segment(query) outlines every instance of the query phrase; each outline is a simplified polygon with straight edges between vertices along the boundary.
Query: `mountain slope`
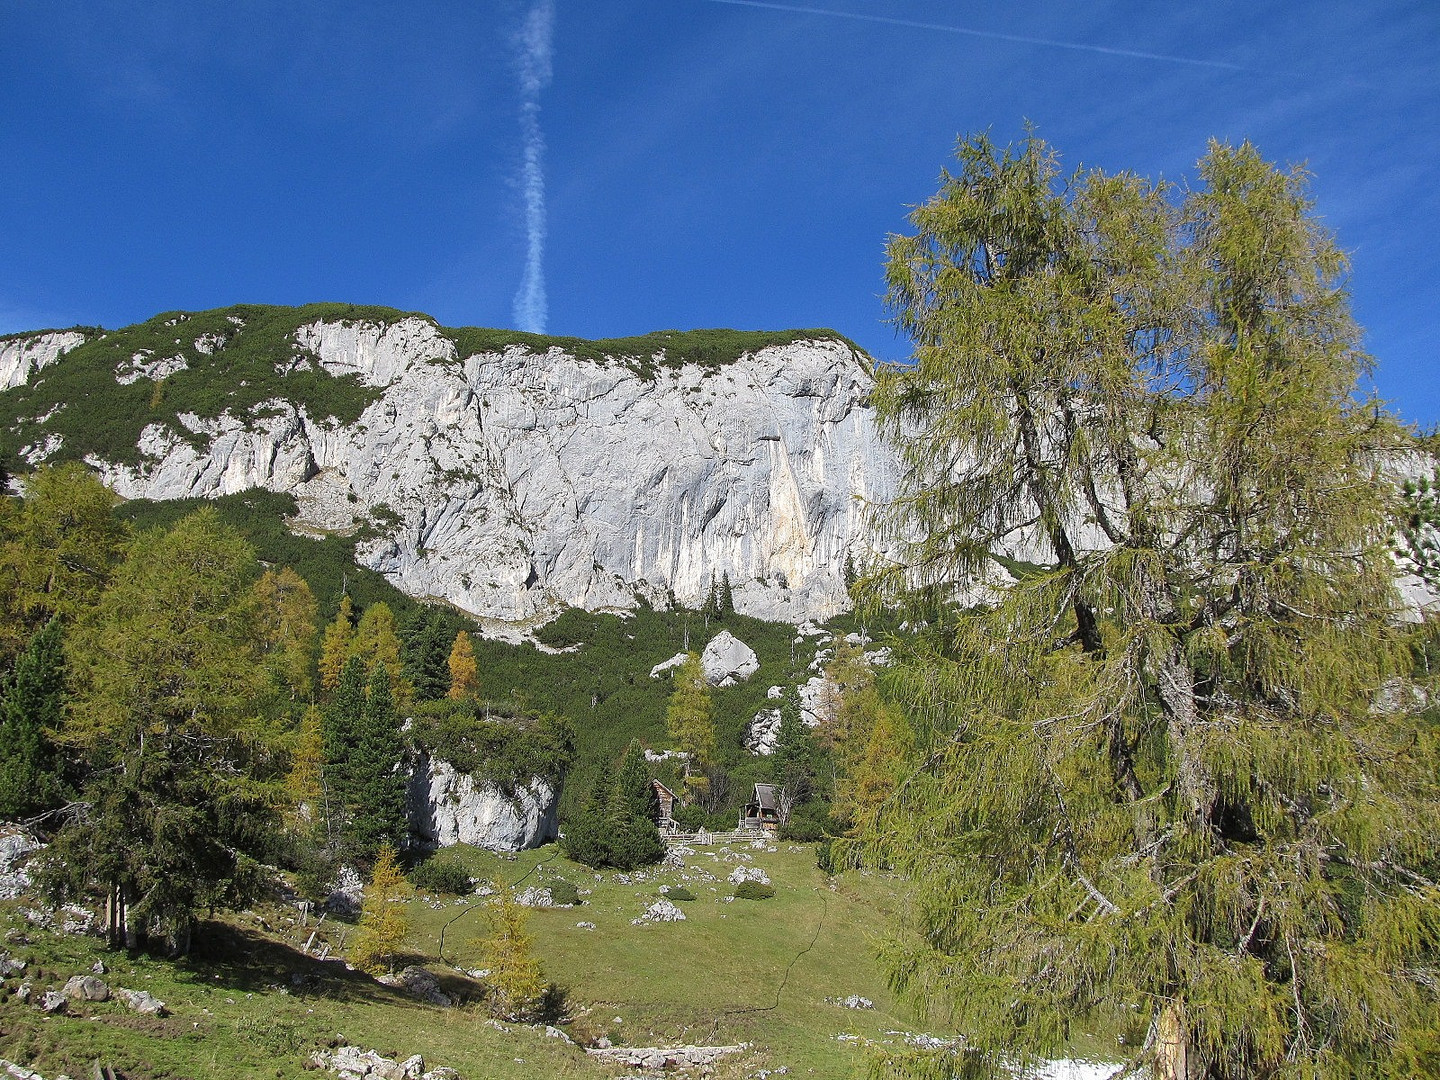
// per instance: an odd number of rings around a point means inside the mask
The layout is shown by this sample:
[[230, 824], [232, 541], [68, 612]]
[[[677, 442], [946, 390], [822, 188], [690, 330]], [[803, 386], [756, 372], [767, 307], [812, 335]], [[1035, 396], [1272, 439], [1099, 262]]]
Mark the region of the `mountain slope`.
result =
[[379, 308], [316, 305], [300, 308], [245, 306], [200, 313], [170, 313], [117, 332], [83, 330], [0, 340], [0, 375], [13, 387], [0, 394], [0, 455], [13, 464], [82, 457], [127, 498], [211, 497], [259, 488], [295, 494], [300, 509], [291, 527], [312, 533], [359, 532], [358, 558], [412, 595], [444, 600], [480, 616], [515, 622], [547, 617], [563, 607], [629, 607], [637, 600], [697, 604], [723, 574], [730, 577], [738, 610], [769, 619], [826, 616], [846, 605], [842, 566], [860, 534], [864, 500], [888, 495], [893, 482], [891, 456], [879, 446], [866, 396], [872, 384], [868, 362], [849, 342], [830, 331], [665, 333], [601, 342], [439, 326], [427, 317]]

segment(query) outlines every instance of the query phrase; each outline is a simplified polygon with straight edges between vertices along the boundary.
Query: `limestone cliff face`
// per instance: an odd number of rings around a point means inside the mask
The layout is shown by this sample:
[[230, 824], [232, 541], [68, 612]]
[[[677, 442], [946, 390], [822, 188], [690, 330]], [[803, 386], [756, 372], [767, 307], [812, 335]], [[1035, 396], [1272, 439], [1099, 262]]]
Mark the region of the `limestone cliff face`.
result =
[[450, 763], [423, 755], [414, 764], [407, 794], [411, 835], [428, 847], [443, 847], [464, 843], [497, 851], [513, 852], [535, 847], [558, 836], [558, 791], [539, 777], [510, 796], [492, 784], [476, 783], [472, 776], [457, 772]]
[[296, 346], [333, 375], [353, 374], [380, 394], [353, 425], [317, 422], [295, 403], [274, 399], [247, 416], [179, 417], [198, 440], [157, 424], [143, 431], [139, 466], [90, 459], [122, 496], [156, 499], [223, 495], [260, 487], [297, 494], [299, 530], [348, 530], [366, 522], [379, 533], [358, 545], [359, 558], [414, 596], [441, 598], [475, 614], [513, 622], [545, 617], [564, 607], [629, 607], [640, 595], [662, 606], [671, 595], [692, 606], [704, 600], [712, 579], [729, 574], [737, 610], [764, 618], [827, 617], [846, 604], [842, 570], [847, 552], [860, 543], [864, 501], [890, 494], [895, 466], [877, 439], [866, 396], [873, 383], [864, 359], [839, 340], [804, 342], [765, 348], [721, 367], [657, 367], [650, 377], [619, 360], [581, 360], [555, 347], [540, 355], [522, 346], [463, 357], [431, 321], [409, 317], [391, 324], [314, 322], [295, 332]]
[[0, 342], [0, 391], [24, 384], [34, 372], [41, 370], [84, 342], [85, 336], [77, 331], [58, 331], [15, 337]]

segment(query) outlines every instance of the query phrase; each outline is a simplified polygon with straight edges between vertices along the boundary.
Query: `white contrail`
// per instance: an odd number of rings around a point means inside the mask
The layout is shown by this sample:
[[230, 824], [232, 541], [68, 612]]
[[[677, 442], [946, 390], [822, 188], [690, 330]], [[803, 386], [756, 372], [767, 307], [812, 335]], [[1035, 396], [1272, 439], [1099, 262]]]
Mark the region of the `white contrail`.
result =
[[1118, 56], [1228, 70], [1240, 71], [1247, 70], [1240, 65], [1225, 62], [1197, 59], [997, 32], [883, 16], [798, 5], [768, 2], [761, 0], [707, 0], [710, 2], [805, 14], [823, 15], [898, 26], [930, 30], [988, 39]]
[[519, 39], [521, 53], [519, 72], [521, 99], [522, 164], [521, 185], [527, 246], [523, 277], [513, 302], [513, 316], [519, 329], [535, 333], [544, 333], [547, 317], [547, 302], [543, 264], [546, 235], [546, 220], [543, 163], [544, 139], [540, 124], [540, 95], [552, 78], [552, 42], [554, 19], [554, 0], [535, 0], [525, 20]]

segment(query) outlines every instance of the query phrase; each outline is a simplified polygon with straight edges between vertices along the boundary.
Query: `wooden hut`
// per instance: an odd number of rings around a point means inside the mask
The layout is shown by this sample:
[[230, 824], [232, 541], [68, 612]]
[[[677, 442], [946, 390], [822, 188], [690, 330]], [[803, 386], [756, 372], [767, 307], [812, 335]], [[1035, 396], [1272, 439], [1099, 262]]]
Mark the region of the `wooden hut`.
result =
[[660, 811], [658, 821], [658, 827], [662, 833], [672, 832], [676, 830], [677, 826], [673, 816], [674, 810], [677, 804], [677, 797], [675, 793], [657, 779], [652, 779], [651, 784], [659, 803]]
[[756, 783], [754, 787], [754, 796], [741, 811], [738, 828], [744, 830], [759, 831], [772, 835], [778, 834], [781, 822], [777, 789], [774, 785]]

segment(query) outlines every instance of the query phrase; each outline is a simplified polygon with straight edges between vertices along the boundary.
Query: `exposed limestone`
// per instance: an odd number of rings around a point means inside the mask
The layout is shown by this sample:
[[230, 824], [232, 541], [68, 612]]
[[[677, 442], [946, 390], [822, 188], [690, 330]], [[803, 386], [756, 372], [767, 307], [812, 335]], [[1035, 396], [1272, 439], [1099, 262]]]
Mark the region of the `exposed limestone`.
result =
[[538, 846], [558, 834], [558, 792], [540, 777], [510, 795], [491, 783], [477, 783], [471, 775], [458, 773], [450, 763], [422, 755], [415, 765], [407, 793], [411, 833], [425, 846], [443, 847], [462, 842], [496, 851], [514, 852]]
[[723, 630], [707, 644], [701, 657], [701, 664], [706, 680], [713, 686], [724, 688], [745, 681], [759, 669], [759, 661], [753, 650], [727, 630]]
[[58, 331], [16, 337], [0, 341], [0, 391], [25, 384], [32, 375], [53, 363], [67, 352], [83, 344], [85, 336], [77, 331]]
[[686, 916], [672, 901], [662, 898], [649, 905], [640, 917], [631, 920], [632, 925], [642, 925], [648, 923], [686, 921]]
[[316, 1068], [333, 1072], [344, 1080], [362, 1080], [367, 1077], [376, 1080], [458, 1080], [459, 1073], [447, 1067], [437, 1066], [426, 1072], [422, 1055], [416, 1054], [402, 1061], [387, 1058], [372, 1050], [362, 1050], [356, 1047], [342, 1046], [331, 1051], [317, 1050], [310, 1054], [309, 1063]]
[[725, 1046], [698, 1046], [688, 1045], [670, 1048], [654, 1047], [601, 1047], [589, 1048], [585, 1051], [590, 1056], [615, 1064], [639, 1068], [659, 1070], [700, 1068], [713, 1066], [726, 1056], [743, 1052], [749, 1048], [749, 1043]]
[[[354, 374], [382, 394], [348, 427], [316, 421], [294, 402], [267, 401], [248, 415], [186, 425], [204, 436], [201, 449], [172, 429], [154, 425], [142, 437], [140, 466], [93, 460], [106, 482], [127, 498], [211, 497], [256, 488], [295, 492], [302, 500], [296, 528], [347, 529], [368, 516], [380, 534], [360, 544], [360, 559], [412, 595], [439, 597], [480, 616], [517, 622], [547, 616], [565, 606], [631, 609], [638, 601], [700, 603], [710, 582], [728, 573], [737, 611], [769, 618], [825, 617], [848, 606], [841, 567], [862, 533], [863, 500], [882, 498], [892, 489], [893, 460], [878, 442], [866, 396], [874, 383], [864, 359], [841, 341], [813, 341], [766, 348], [721, 367], [657, 368], [650, 379], [617, 361], [582, 360], [554, 348], [541, 355], [519, 346], [463, 358], [427, 319], [409, 318], [390, 325], [316, 322], [296, 331], [296, 344], [332, 374]], [[6, 343], [0, 378], [16, 385], [60, 354], [63, 343], [43, 334]], [[160, 374], [154, 358], [142, 357], [117, 374]], [[399, 518], [380, 520], [371, 513], [383, 504]], [[308, 489], [324, 474], [323, 493]]]
[[132, 1011], [147, 1015], [164, 1016], [167, 1011], [165, 1003], [155, 998], [148, 991], [117, 988], [114, 992], [114, 997]]
[[7, 826], [0, 834], [0, 899], [15, 899], [27, 892], [33, 883], [25, 867], [29, 855], [43, 849], [44, 845], [27, 831], [18, 826]]

